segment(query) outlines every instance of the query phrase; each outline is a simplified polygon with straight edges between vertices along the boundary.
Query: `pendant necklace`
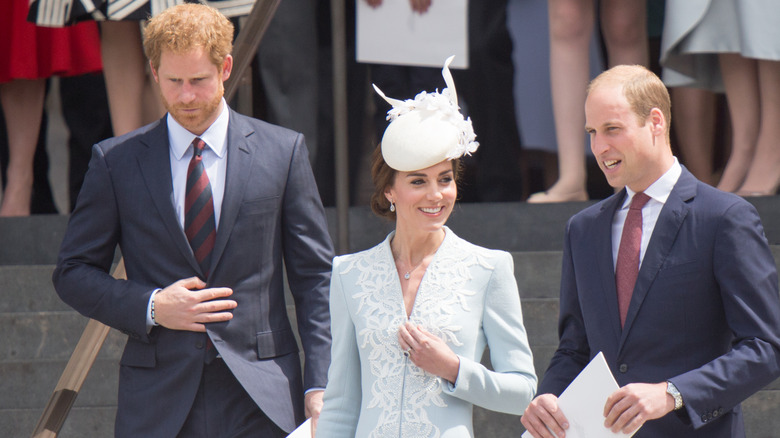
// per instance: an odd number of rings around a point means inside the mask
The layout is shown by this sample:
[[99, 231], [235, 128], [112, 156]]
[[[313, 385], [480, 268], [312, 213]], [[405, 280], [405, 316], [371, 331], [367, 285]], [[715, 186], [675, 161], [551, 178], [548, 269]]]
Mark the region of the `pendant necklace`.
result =
[[407, 271], [403, 274], [403, 278], [406, 280], [409, 280], [411, 276], [412, 271], [413, 272], [423, 263], [424, 259], [422, 261], [412, 268], [411, 270]]

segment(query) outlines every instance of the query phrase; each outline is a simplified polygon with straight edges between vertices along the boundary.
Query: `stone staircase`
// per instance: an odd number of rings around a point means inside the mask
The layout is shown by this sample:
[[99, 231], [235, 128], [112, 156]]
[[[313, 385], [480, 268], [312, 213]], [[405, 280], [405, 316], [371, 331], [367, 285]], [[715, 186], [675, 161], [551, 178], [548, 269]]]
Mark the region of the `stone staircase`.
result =
[[[0, 331], [4, 334], [0, 340], [0, 437], [29, 437], [86, 324], [85, 319], [60, 302], [53, 289], [50, 278], [67, 220], [64, 216], [37, 216], [23, 219], [0, 219]], [[463, 204], [457, 207], [448, 225], [459, 235], [475, 244], [511, 251], [515, 260], [515, 273], [520, 290], [526, 327], [534, 354], [537, 372], [541, 377], [557, 345], [558, 295], [564, 226], [568, 217], [590, 204], [572, 203], [543, 206], [518, 203], [498, 204]], [[113, 423], [116, 406], [118, 363], [125, 337], [112, 329], [59, 436], [64, 437], [113, 437]], [[780, 382], [775, 382], [743, 403], [749, 438], [773, 437], [780, 428]], [[350, 251], [356, 251], [375, 245], [392, 229], [391, 224], [377, 220], [366, 208], [353, 208], [350, 212]], [[522, 428], [519, 417], [495, 413], [475, 408], [475, 430], [479, 438], [519, 437]], [[759, 210], [776, 259], [780, 261], [780, 197], [751, 200]], [[328, 209], [331, 236], [336, 236], [335, 211]]]

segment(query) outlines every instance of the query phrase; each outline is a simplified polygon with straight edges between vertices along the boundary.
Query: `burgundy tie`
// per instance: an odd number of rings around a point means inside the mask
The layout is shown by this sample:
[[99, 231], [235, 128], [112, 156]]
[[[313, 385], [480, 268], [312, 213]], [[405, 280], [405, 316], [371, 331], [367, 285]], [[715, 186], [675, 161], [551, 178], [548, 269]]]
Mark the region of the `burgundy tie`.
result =
[[205, 276], [209, 274], [208, 270], [216, 235], [216, 230], [214, 208], [210, 183], [202, 161], [202, 154], [206, 145], [204, 141], [197, 137], [192, 141], [193, 151], [193, 156], [188, 167], [186, 187], [185, 210], [185, 232], [197, 260]]
[[651, 198], [642, 192], [638, 192], [633, 196], [623, 228], [622, 235], [618, 251], [615, 276], [621, 325], [622, 328], [625, 323], [627, 312], [631, 299], [638, 274], [640, 262], [640, 250], [642, 235], [642, 208]]

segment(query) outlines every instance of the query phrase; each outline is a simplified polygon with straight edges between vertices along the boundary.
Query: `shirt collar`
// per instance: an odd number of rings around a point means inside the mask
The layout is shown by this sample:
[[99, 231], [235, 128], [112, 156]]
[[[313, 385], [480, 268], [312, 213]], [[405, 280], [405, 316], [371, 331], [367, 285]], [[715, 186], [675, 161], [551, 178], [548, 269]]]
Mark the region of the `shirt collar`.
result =
[[[676, 157], [674, 157], [673, 165], [657, 180], [648, 187], [644, 192], [646, 194], [651, 198], [665, 205], [665, 203], [678, 180], [681, 174], [682, 169]], [[626, 186], [627, 195], [622, 206], [623, 209], [627, 208], [636, 192], [627, 187]]]
[[[228, 107], [223, 97], [221, 103], [221, 111], [219, 116], [203, 134], [199, 136], [219, 158], [223, 158], [226, 150], [226, 144], [229, 115]], [[166, 119], [169, 136], [169, 144], [174, 155], [177, 160], [181, 160], [196, 136], [181, 125], [168, 113]]]

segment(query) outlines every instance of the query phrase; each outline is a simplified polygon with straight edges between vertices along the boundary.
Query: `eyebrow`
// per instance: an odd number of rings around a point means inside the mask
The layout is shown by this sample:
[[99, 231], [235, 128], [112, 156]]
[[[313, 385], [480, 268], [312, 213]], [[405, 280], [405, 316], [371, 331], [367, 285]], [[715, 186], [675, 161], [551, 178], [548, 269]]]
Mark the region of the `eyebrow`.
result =
[[[407, 176], [407, 178], [414, 177], [427, 177], [427, 174], [421, 173], [409, 173]], [[452, 169], [448, 169], [439, 173], [439, 176], [441, 176], [448, 173], [452, 173], [453, 171]]]

